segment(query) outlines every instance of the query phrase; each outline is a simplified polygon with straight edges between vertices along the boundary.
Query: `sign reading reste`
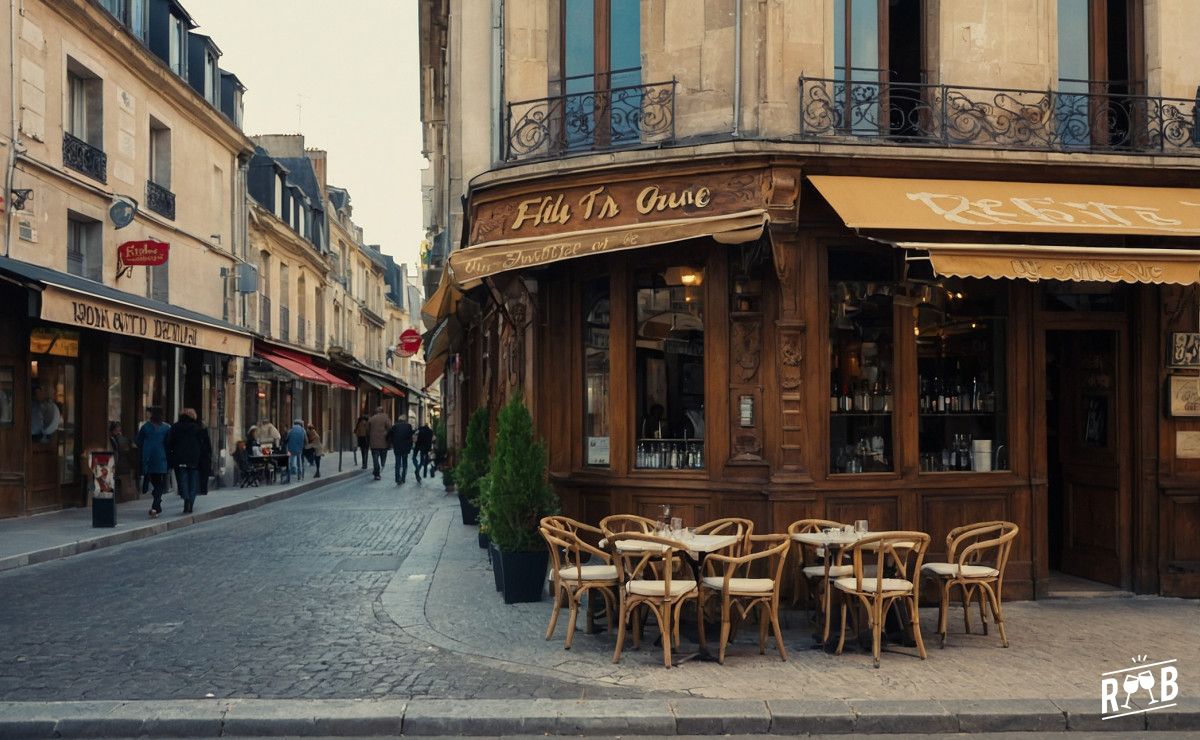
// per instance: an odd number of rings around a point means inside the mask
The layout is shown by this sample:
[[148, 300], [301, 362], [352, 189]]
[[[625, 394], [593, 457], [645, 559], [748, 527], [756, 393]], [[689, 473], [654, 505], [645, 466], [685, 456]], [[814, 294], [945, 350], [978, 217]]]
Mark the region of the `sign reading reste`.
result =
[[122, 243], [118, 248], [118, 256], [121, 263], [126, 267], [135, 266], [160, 266], [168, 261], [170, 244], [153, 240], [140, 240]]

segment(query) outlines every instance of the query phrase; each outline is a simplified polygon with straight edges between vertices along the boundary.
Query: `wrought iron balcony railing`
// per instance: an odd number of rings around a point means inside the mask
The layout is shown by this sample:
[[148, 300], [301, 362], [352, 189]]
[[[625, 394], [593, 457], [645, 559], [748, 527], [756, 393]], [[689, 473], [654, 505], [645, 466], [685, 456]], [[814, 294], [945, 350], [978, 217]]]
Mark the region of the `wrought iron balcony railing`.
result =
[[148, 209], [171, 220], [175, 220], [175, 194], [152, 181], [146, 181], [146, 193], [147, 199], [146, 204]]
[[63, 164], [102, 183], [107, 180], [107, 158], [104, 151], [64, 131], [63, 138]]
[[673, 143], [675, 136], [675, 95], [676, 81], [668, 81], [566, 93], [550, 97], [509, 103], [505, 122], [504, 159], [510, 161], [555, 157], [570, 153], [616, 149], [642, 145]]
[[800, 139], [816, 141], [838, 140], [843, 143], [909, 144], [948, 147], [971, 147], [1072, 152], [1145, 153], [1200, 156], [1200, 88], [1196, 98], [1167, 98], [1125, 93], [1112, 83], [1064, 80], [1062, 90], [1005, 89], [921, 83], [881, 82], [871, 71], [857, 70], [852, 74], [866, 79], [854, 80], [800, 77]]

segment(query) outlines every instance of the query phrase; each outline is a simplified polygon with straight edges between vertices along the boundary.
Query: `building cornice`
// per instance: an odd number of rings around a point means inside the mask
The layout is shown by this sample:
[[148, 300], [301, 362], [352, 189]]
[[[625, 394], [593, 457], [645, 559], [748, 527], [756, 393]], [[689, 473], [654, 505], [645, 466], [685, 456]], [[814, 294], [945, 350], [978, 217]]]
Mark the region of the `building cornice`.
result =
[[177, 110], [233, 152], [248, 156], [253, 154], [254, 146], [248, 137], [222, 113], [205, 99], [105, 11], [88, 0], [59, 0], [45, 3], [45, 7], [56, 12], [93, 42], [100, 46], [149, 87], [175, 106]]

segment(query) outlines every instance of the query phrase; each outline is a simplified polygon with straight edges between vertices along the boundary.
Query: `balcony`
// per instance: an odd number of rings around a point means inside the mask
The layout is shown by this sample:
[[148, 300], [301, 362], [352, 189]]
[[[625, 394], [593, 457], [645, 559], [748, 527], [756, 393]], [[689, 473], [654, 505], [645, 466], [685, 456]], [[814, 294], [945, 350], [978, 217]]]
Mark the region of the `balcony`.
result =
[[268, 296], [264, 295], [260, 295], [259, 318], [259, 333], [267, 337], [271, 336], [271, 302]]
[[281, 305], [279, 308], [280, 322], [280, 326], [278, 334], [279, 338], [283, 341], [289, 341], [290, 333], [290, 326], [289, 307]]
[[[505, 122], [504, 143], [504, 160], [508, 162], [556, 157], [569, 154], [673, 143], [675, 138], [675, 80], [566, 93], [555, 96], [509, 103]], [[573, 82], [592, 80], [590, 76], [567, 78], [563, 84], [570, 90]], [[614, 77], [639, 70], [618, 70], [610, 74]]]
[[171, 220], [175, 220], [175, 194], [152, 181], [146, 181], [146, 205], [148, 209]]
[[105, 184], [107, 180], [107, 158], [104, 151], [64, 131], [63, 138], [63, 165]]
[[1127, 94], [1124, 83], [1061, 80], [1062, 90], [1023, 90], [920, 83], [879, 82], [877, 70], [855, 70], [852, 80], [800, 77], [800, 140], [832, 143], [913, 145], [1086, 153], [1120, 153], [1189, 156], [1200, 156], [1200, 88], [1192, 99]]

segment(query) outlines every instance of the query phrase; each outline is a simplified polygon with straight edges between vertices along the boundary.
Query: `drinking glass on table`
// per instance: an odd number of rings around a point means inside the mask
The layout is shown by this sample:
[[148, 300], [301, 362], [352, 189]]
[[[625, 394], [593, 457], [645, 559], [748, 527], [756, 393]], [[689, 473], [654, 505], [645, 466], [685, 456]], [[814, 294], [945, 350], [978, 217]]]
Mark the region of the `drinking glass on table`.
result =
[[868, 528], [868, 520], [861, 519], [854, 522], [854, 532], [858, 534], [865, 534], [869, 531]]
[[677, 540], [681, 538], [683, 533], [683, 523], [681, 517], [676, 516], [671, 518], [670, 523], [671, 537]]

